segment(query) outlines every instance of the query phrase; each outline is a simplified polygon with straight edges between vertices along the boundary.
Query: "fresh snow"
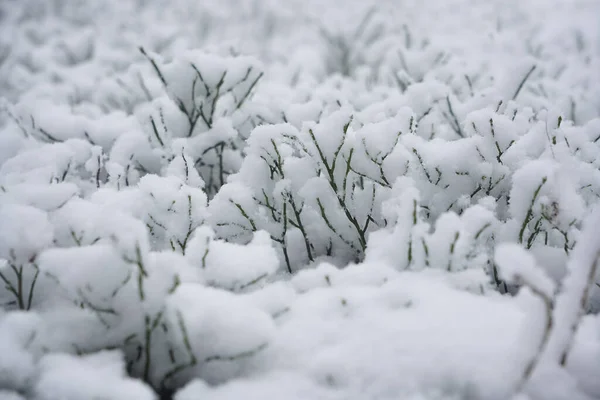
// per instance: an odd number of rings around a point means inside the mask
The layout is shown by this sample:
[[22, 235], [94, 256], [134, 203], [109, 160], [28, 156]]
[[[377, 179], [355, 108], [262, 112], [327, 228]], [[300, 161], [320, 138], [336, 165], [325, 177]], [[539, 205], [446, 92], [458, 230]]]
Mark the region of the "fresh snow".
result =
[[324, 0], [96, 0], [0, 0], [0, 400], [77, 400], [84, 399], [197, 400], [277, 399], [295, 400], [543, 400], [600, 399], [600, 4], [597, 0]]

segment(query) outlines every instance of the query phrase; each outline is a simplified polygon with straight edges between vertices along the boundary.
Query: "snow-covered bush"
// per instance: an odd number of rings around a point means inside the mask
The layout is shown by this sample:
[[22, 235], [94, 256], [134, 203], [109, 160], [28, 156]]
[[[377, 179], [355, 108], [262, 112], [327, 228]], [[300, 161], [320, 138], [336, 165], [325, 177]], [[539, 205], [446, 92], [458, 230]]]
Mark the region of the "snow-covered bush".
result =
[[[187, 170], [196, 170], [204, 180], [206, 193], [212, 197], [230, 174], [239, 168], [244, 135], [235, 128], [229, 115], [238, 113], [237, 119], [249, 117], [244, 114], [243, 108], [263, 73], [257, 61], [249, 57], [223, 57], [198, 51], [188, 53], [169, 63], [159, 63], [141, 47], [142, 53], [151, 67], [151, 71], [144, 70], [147, 79], [137, 66], [128, 76], [129, 80], [133, 80], [143, 97], [134, 97], [130, 89], [121, 100], [110, 99], [115, 104], [123, 106], [121, 110], [105, 115], [93, 108], [82, 110], [90, 115], [73, 115], [63, 107], [58, 108], [54, 105], [39, 101], [23, 102], [12, 109], [7, 107], [8, 114], [26, 137], [33, 137], [49, 143], [60, 143], [76, 138], [84, 140], [95, 146], [101, 146], [101, 153], [96, 155], [100, 175], [108, 175], [108, 179], [120, 186], [135, 184], [145, 173], [159, 173], [176, 157], [184, 157]], [[157, 95], [153, 95], [144, 80], [149, 80]], [[135, 118], [123, 115], [120, 111], [127, 111], [134, 114]], [[66, 114], [64, 119], [56, 119], [57, 113]], [[121, 85], [127, 84], [120, 80]]]
[[[255, 230], [266, 229], [275, 242], [280, 244], [285, 264], [290, 272], [299, 266], [323, 256], [330, 256], [342, 263], [361, 260], [367, 247], [369, 232], [398, 224], [411, 236], [412, 226], [425, 234], [429, 229], [423, 225], [417, 228], [421, 221], [431, 220], [432, 211], [438, 213], [439, 207], [432, 209], [431, 200], [420, 201], [418, 192], [405, 201], [404, 209], [385, 212], [383, 203], [406, 196], [407, 183], [402, 177], [413, 173], [417, 176], [424, 174], [431, 179], [419, 152], [413, 147], [411, 151], [405, 148], [416, 142], [426, 145], [415, 133], [415, 116], [405, 108], [395, 117], [380, 122], [361, 124], [355, 120], [350, 108], [343, 108], [323, 118], [317, 123], [304, 125], [300, 130], [289, 124], [257, 127], [252, 133], [248, 141], [247, 155], [241, 169], [217, 195], [210, 205], [211, 222], [218, 235], [229, 240], [246, 242]], [[493, 224], [494, 216], [490, 213], [471, 228], [472, 235], [463, 235], [460, 246], [477, 247], [477, 243], [470, 241], [488, 238], [482, 232]], [[466, 194], [464, 186], [458, 188], [456, 196], [447, 186], [439, 187], [443, 172], [436, 166], [437, 180], [422, 188], [431, 192], [431, 187], [453, 198]], [[396, 252], [403, 241], [410, 247], [402, 258], [407, 261], [400, 268], [405, 269], [412, 265], [412, 241], [398, 238], [398, 244], [392, 245]], [[427, 253], [427, 244], [421, 233], [415, 236], [415, 246]], [[448, 250], [453, 252], [459, 233], [452, 243], [448, 243]], [[429, 262], [426, 257], [418, 262], [424, 265]], [[472, 248], [473, 256], [481, 250]], [[454, 171], [448, 169], [447, 174], [452, 176]]]
[[[119, 206], [100, 204], [76, 198], [49, 215], [32, 207], [3, 205], [2, 213], [4, 257], [9, 265], [3, 266], [2, 275], [12, 301], [4, 305], [5, 309], [18, 308], [38, 312], [44, 324], [60, 324], [52, 314], [59, 312], [71, 315], [70, 325], [76, 334], [50, 339], [42, 334], [45, 325], [35, 328], [28, 345], [42, 352], [65, 351], [86, 354], [104, 349], [119, 349], [124, 352], [126, 370], [132, 376], [141, 378], [159, 391], [168, 391], [179, 386], [189, 376], [218, 380], [238, 374], [243, 360], [266, 346], [272, 334], [272, 322], [269, 315], [257, 308], [246, 305], [228, 291], [243, 290], [274, 274], [279, 262], [268, 241], [258, 234], [254, 242], [242, 249], [230, 244], [213, 241], [205, 228], [183, 241], [177, 239], [178, 231], [172, 233], [176, 251], [152, 251], [147, 232], [141, 221], [119, 210]], [[58, 372], [42, 358], [40, 368], [49, 369], [47, 373], [42, 372], [40, 385], [52, 384], [45, 381]], [[20, 225], [27, 217], [35, 231]], [[139, 188], [140, 196], [129, 195], [141, 203], [144, 192]], [[254, 326], [247, 334], [241, 334], [239, 329]], [[247, 252], [247, 262], [238, 260]], [[226, 287], [225, 291], [208, 286]], [[219, 360], [230, 360], [221, 366]], [[79, 336], [86, 330], [90, 335]], [[177, 199], [171, 204], [184, 202]], [[187, 243], [191, 250], [186, 253]], [[237, 314], [239, 318], [229, 319]]]
[[[535, 258], [519, 246], [505, 244], [498, 248], [497, 259], [501, 267], [501, 273], [507, 281], [517, 281], [525, 285], [525, 292], [518, 293], [522, 297], [527, 297], [530, 304], [533, 296], [540, 303], [536, 310], [530, 306], [537, 315], [531, 315], [526, 325], [528, 335], [533, 346], [528, 350], [530, 359], [526, 363], [521, 377], [516, 386], [517, 391], [527, 389], [539, 396], [546, 390], [543, 386], [548, 379], [558, 379], [565, 380], [564, 373], [560, 368], [568, 367], [573, 355], [574, 340], [585, 317], [588, 308], [590, 297], [598, 272], [598, 264], [600, 260], [600, 244], [596, 238], [597, 225], [600, 221], [600, 208], [585, 223], [585, 229], [568, 263], [568, 272], [559, 291], [551, 278], [536, 264]], [[596, 362], [593, 358], [579, 361], [584, 364]], [[581, 384], [587, 385], [587, 379], [583, 378]]]

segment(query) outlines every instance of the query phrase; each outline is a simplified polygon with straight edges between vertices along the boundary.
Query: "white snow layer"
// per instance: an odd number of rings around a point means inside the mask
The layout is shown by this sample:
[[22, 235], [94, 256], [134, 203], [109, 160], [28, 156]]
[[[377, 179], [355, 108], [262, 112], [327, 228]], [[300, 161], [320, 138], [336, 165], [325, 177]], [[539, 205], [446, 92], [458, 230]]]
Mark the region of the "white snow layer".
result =
[[327, 0], [96, 0], [0, 0], [0, 400], [162, 399], [419, 400], [581, 400], [600, 399], [600, 20], [600, 4], [593, 0]]

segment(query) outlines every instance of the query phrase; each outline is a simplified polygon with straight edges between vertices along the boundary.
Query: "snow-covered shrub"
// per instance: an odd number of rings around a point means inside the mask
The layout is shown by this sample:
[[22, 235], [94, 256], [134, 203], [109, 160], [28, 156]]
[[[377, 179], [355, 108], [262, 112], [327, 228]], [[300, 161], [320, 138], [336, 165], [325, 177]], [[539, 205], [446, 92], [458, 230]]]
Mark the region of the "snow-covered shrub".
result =
[[[184, 157], [188, 170], [198, 171], [205, 183], [204, 188], [209, 197], [213, 196], [229, 175], [239, 169], [244, 145], [244, 135], [233, 126], [232, 115], [239, 121], [250, 118], [243, 109], [263, 74], [261, 65], [254, 58], [239, 56], [221, 56], [200, 51], [189, 52], [167, 64], [159, 62], [142, 48], [142, 53], [150, 67], [143, 69], [136, 65], [126, 75], [126, 81], [137, 85], [137, 95], [130, 88], [119, 98], [111, 100], [119, 109], [105, 115], [99, 107], [83, 105], [78, 116], [65, 106], [57, 106], [46, 100], [30, 99], [17, 105], [3, 107], [25, 137], [48, 143], [61, 143], [77, 138], [102, 149], [93, 148], [97, 176], [97, 187], [109, 180], [121, 187], [134, 184], [146, 173], [160, 173], [176, 157]], [[109, 88], [107, 92], [112, 93], [121, 88]], [[125, 115], [123, 111], [134, 114], [135, 118]], [[120, 85], [128, 85], [122, 80], [116, 78]], [[77, 165], [69, 165], [73, 170]]]
[[[516, 385], [516, 391], [527, 389], [539, 395], [543, 390], [544, 379], [555, 379], [568, 380], [561, 369], [570, 367], [569, 363], [573, 349], [576, 335], [584, 321], [595, 317], [586, 316], [592, 290], [598, 275], [598, 264], [600, 260], [600, 245], [596, 237], [597, 225], [600, 221], [600, 210], [598, 210], [586, 221], [585, 228], [573, 253], [568, 262], [568, 271], [559, 291], [553, 281], [536, 263], [534, 257], [521, 247], [513, 244], [499, 246], [496, 257], [503, 277], [508, 282], [518, 282], [524, 285], [525, 294], [519, 293], [522, 297], [527, 296], [530, 303], [534, 297], [540, 305], [529, 313], [535, 313], [530, 316], [524, 329], [530, 337], [532, 347], [528, 352], [529, 359], [525, 366], [521, 378]], [[586, 358], [584, 363], [594, 363], [594, 359]], [[588, 385], [584, 377], [583, 384]]]
[[[224, 186], [210, 205], [212, 225], [220, 237], [244, 243], [249, 239], [255, 230], [266, 229], [275, 241], [279, 242], [289, 271], [299, 262], [314, 261], [317, 257], [327, 254], [352, 259], [364, 251], [366, 230], [370, 224], [369, 211], [360, 221], [352, 214], [354, 207], [345, 203], [353, 201], [354, 189], [345, 177], [350, 172], [343, 173], [347, 162], [343, 159], [349, 148], [344, 146], [352, 118], [348, 110], [342, 110], [329, 116], [312, 128], [307, 127], [301, 131], [288, 124], [257, 127], [253, 132], [248, 142], [247, 156], [239, 173], [231, 178], [231, 182]], [[298, 248], [297, 239], [292, 242], [291, 259], [288, 250], [289, 238], [298, 238], [305, 243], [303, 249]], [[334, 215], [327, 215], [323, 203], [328, 204], [335, 201]]]
[[4, 309], [11, 309], [30, 310], [34, 302], [35, 289], [40, 272], [37, 263], [37, 257], [45, 249], [52, 245], [53, 235], [53, 228], [44, 212], [31, 206], [7, 204], [0, 206], [0, 274], [3, 290], [0, 294], [0, 299]]
[[[68, 321], [55, 315], [44, 320], [32, 312], [26, 314], [15, 312], [10, 314], [0, 316], [0, 326], [2, 330], [2, 345], [11, 347], [3, 347], [3, 356], [0, 362], [0, 394], [3, 399], [22, 399], [26, 398], [53, 399], [76, 399], [89, 396], [107, 397], [117, 399], [124, 399], [133, 397], [143, 399], [154, 399], [155, 395], [151, 389], [142, 382], [127, 376], [123, 356], [117, 351], [105, 351], [81, 356], [60, 352], [51, 352], [43, 346], [48, 343], [47, 337], [43, 338], [40, 332], [50, 328], [61, 334], [63, 339], [70, 335], [63, 325]], [[70, 312], [71, 324], [76, 315]]]
[[[212, 225], [220, 237], [244, 243], [254, 231], [262, 229], [269, 231], [274, 242], [279, 243], [287, 268], [291, 271], [303, 263], [313, 261], [322, 256], [349, 261], [363, 259], [369, 233], [386, 226], [393, 227], [400, 220], [400, 229], [408, 229], [407, 218], [416, 227], [424, 214], [423, 206], [431, 213], [430, 203], [422, 204], [418, 195], [406, 202], [405, 210], [386, 215], [382, 211], [382, 202], [405, 194], [406, 185], [399, 177], [409, 172], [410, 167], [418, 174], [422, 174], [419, 168], [425, 168], [419, 153], [414, 149], [410, 153], [402, 143], [419, 140], [413, 131], [414, 117], [406, 110], [394, 118], [361, 126], [354, 122], [350, 108], [343, 108], [311, 125], [304, 125], [300, 131], [289, 124], [257, 127], [249, 139], [248, 154], [241, 169], [217, 195], [210, 205]], [[494, 217], [490, 214], [481, 220], [481, 226], [474, 226], [470, 235], [464, 234], [458, 246], [472, 247], [473, 256], [480, 253], [473, 242], [468, 244], [474, 235], [479, 239], [487, 238], [482, 231], [492, 225]], [[401, 269], [408, 268], [412, 263], [412, 245], [407, 241], [409, 248], [402, 258], [407, 262]], [[427, 245], [421, 235], [417, 235], [414, 246], [427, 252]], [[441, 169], [436, 182], [429, 182], [433, 187], [442, 176]], [[449, 253], [458, 242], [447, 245]], [[416, 228], [427, 234], [428, 228]], [[423, 266], [429, 262], [422, 258]], [[447, 185], [444, 193], [449, 194]]]
[[[466, 209], [460, 216], [452, 212], [442, 214], [435, 222], [435, 226], [431, 227], [419, 210], [419, 193], [414, 186], [414, 182], [407, 178], [400, 178], [394, 186], [391, 199], [383, 203], [384, 213], [389, 226], [372, 234], [369, 238], [366, 256], [366, 262], [383, 262], [400, 270], [410, 270], [439, 269], [450, 272], [470, 271], [477, 273], [486, 271], [491, 257], [491, 240], [498, 223], [492, 210], [480, 205], [475, 205]], [[481, 274], [474, 290], [482, 290], [481, 284], [487, 286], [485, 274]], [[473, 282], [464, 281], [469, 287]]]
[[159, 65], [156, 60], [141, 49], [152, 65], [156, 74], [166, 90], [172, 104], [165, 104], [165, 99], [158, 99], [151, 103], [150, 107], [138, 113], [138, 117], [144, 125], [152, 147], [165, 154], [168, 159], [178, 152], [184, 152], [191, 157], [192, 164], [191, 168], [197, 169], [206, 184], [205, 190], [211, 198], [225, 182], [228, 175], [238, 170], [241, 159], [241, 148], [244, 144], [243, 139], [228, 119], [223, 117], [240, 111], [250, 96], [251, 92], [263, 75], [261, 67], [255, 59], [248, 57], [222, 57], [201, 52], [191, 52], [173, 62]]
[[[91, 198], [93, 202], [108, 206], [112, 209], [120, 209], [142, 221], [148, 229], [151, 236], [152, 247], [159, 250], [164, 250], [168, 249], [180, 253], [185, 254], [194, 231], [204, 222], [206, 211], [206, 196], [202, 189], [202, 185], [195, 186], [193, 176], [178, 175], [176, 174], [162, 177], [150, 174], [144, 176], [136, 187], [128, 187], [120, 191], [112, 188], [105, 188], [96, 192]], [[63, 215], [75, 223], [82, 221], [72, 217], [72, 211], [66, 209]], [[179, 161], [185, 163], [184, 157], [177, 157], [171, 164], [175, 164]], [[77, 229], [71, 228], [76, 232], [85, 232], [82, 228]], [[197, 182], [202, 182], [196, 173]], [[63, 223], [59, 225], [68, 226], [72, 225]]]
[[[272, 322], [269, 315], [235, 297], [229, 290], [244, 290], [273, 274], [278, 266], [276, 255], [267, 240], [258, 233], [255, 241], [244, 248], [212, 240], [209, 232], [201, 230], [189, 238], [190, 252], [186, 253], [186, 241], [177, 240], [177, 230], [173, 231], [175, 251], [152, 251], [145, 226], [141, 221], [118, 210], [128, 205], [101, 204], [75, 198], [49, 216], [33, 207], [2, 205], [3, 255], [2, 277], [8, 290], [3, 295], [4, 308], [36, 309], [43, 321], [52, 324], [52, 310], [73, 315], [72, 329], [79, 333], [86, 327], [93, 333], [88, 337], [75, 335], [64, 344], [65, 337], [48, 340], [41, 333], [44, 327], [38, 327], [29, 346], [46, 348], [45, 352], [62, 351], [86, 354], [105, 349], [119, 349], [124, 352], [126, 369], [129, 375], [140, 378], [159, 391], [171, 391], [195, 376], [216, 381], [239, 374], [245, 360], [266, 346], [272, 334]], [[42, 373], [38, 386], [67, 385], [64, 390], [70, 390], [69, 382], [57, 383], [58, 371], [46, 357], [40, 360]], [[140, 183], [139, 196], [129, 195], [143, 204], [143, 183], [152, 176], [146, 176]], [[36, 230], [23, 230], [25, 217]], [[77, 310], [84, 310], [79, 317], [74, 314]], [[158, 185], [165, 192], [170, 187]], [[176, 229], [177, 223], [168, 221]], [[226, 288], [211, 288], [206, 285]]]

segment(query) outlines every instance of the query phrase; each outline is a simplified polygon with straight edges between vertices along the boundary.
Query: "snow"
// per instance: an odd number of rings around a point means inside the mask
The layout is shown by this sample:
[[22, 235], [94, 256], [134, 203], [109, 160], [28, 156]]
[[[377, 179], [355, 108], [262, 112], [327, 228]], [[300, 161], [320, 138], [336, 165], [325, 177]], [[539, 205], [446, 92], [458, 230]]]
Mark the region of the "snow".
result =
[[26, 349], [27, 344], [26, 341], [27, 336], [22, 335], [26, 333], [25, 329], [20, 329], [19, 324], [27, 323], [27, 321], [19, 321], [27, 318], [18, 318], [21, 316], [13, 316], [12, 320], [5, 316], [0, 322], [1, 332], [2, 337], [0, 342], [3, 349], [1, 349], [3, 356], [0, 362], [0, 385], [3, 389], [10, 390], [22, 390], [28, 387], [35, 373], [35, 360], [32, 354], [28, 353]]
[[[515, 360], [507, 354], [513, 354], [518, 327], [523, 316], [518, 307], [510, 306], [500, 299], [487, 299], [475, 300], [475, 295], [457, 292], [443, 283], [416, 275], [396, 273], [386, 284], [333, 284], [333, 288], [314, 289], [299, 297], [288, 312], [281, 317], [280, 330], [267, 349], [264, 357], [271, 372], [251, 382], [233, 382], [206, 394], [219, 398], [220, 393], [237, 393], [242, 385], [252, 389], [251, 397], [258, 396], [266, 390], [295, 398], [294, 391], [304, 387], [303, 380], [299, 376], [293, 386], [281, 385], [280, 379], [288, 380], [287, 374], [309, 374], [319, 398], [391, 398], [416, 396], [420, 393], [431, 393], [432, 398], [453, 398], [469, 391], [484, 388], [484, 392], [475, 394], [488, 398], [501, 398], [506, 389], [505, 380], [514, 375]], [[290, 371], [281, 377], [281, 371]], [[377, 266], [365, 265], [363, 269]]]
[[600, 209], [596, 209], [592, 215], [585, 221], [583, 230], [577, 246], [567, 264], [567, 276], [563, 282], [555, 307], [555, 318], [559, 323], [559, 328], [555, 329], [549, 340], [546, 356], [554, 361], [558, 360], [562, 363], [564, 358], [568, 356], [570, 346], [572, 346], [573, 336], [576, 334], [587, 307], [591, 291], [598, 275], [598, 267], [600, 252], [600, 242], [597, 235], [600, 222]]
[[[183, 284], [169, 299], [167, 307], [167, 319], [172, 326], [181, 326], [179, 340], [185, 344], [198, 360], [197, 374], [211, 383], [218, 383], [236, 376], [244, 370], [244, 361], [265, 348], [274, 334], [274, 323], [268, 314], [250, 305], [245, 304], [243, 300], [226, 291], [210, 288], [200, 288], [196, 286]], [[196, 305], [193, 309], [187, 305], [192, 303]]]
[[502, 244], [496, 248], [495, 262], [500, 266], [501, 277], [508, 283], [513, 283], [524, 284], [531, 287], [542, 295], [547, 298], [552, 298], [556, 289], [554, 284], [544, 271], [537, 266], [534, 256], [525, 251], [523, 248], [515, 244]]
[[256, 0], [97, 0], [0, 1], [0, 400], [119, 399], [262, 399], [559, 400], [600, 398], [600, 287], [598, 226], [600, 221], [600, 8], [595, 0], [382, 0], [378, 1]]
[[43, 357], [40, 361], [40, 370], [41, 376], [34, 389], [35, 395], [47, 399], [57, 399], [73, 400], [88, 396], [101, 398], [122, 399], [135, 398], [143, 400], [150, 400], [156, 398], [150, 389], [140, 382], [125, 376], [125, 370], [122, 355], [115, 351], [110, 352], [100, 352], [91, 355], [80, 357], [64, 354], [54, 354]]
[[221, 241], [213, 240], [214, 234], [208, 228], [204, 231], [198, 229], [191, 240], [188, 258], [195, 267], [202, 270], [202, 274], [207, 284], [227, 289], [233, 291], [238, 291], [251, 288], [275, 273], [279, 267], [279, 262], [276, 251], [272, 248], [269, 234], [261, 230], [255, 233], [252, 241], [244, 246], [238, 244]]
[[52, 244], [53, 236], [53, 228], [48, 219], [46, 213], [34, 207], [15, 204], [0, 204], [0, 257], [13, 263], [20, 264], [35, 259], [42, 250]]

